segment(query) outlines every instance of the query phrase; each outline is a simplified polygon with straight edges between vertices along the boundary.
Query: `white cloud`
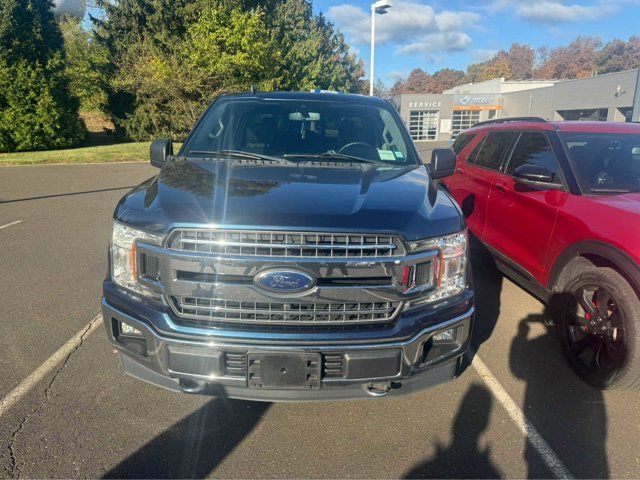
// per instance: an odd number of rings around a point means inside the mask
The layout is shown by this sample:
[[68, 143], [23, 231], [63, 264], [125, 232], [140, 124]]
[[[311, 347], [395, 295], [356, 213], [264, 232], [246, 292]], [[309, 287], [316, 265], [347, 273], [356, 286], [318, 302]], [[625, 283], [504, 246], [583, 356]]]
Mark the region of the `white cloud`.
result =
[[366, 29], [371, 27], [367, 26], [369, 19], [368, 15], [361, 9], [355, 6], [347, 4], [331, 7], [327, 12], [327, 17], [335, 23], [341, 31], [351, 39], [355, 40], [355, 43], [360, 44], [366, 43]]
[[434, 52], [450, 52], [466, 50], [472, 44], [472, 40], [466, 33], [460, 32], [443, 32], [426, 35], [420, 42], [413, 42], [399, 47], [395, 50], [399, 53], [413, 54], [416, 53], [432, 54]]
[[445, 11], [436, 15], [436, 23], [440, 31], [462, 30], [478, 21], [481, 18], [478, 14], [470, 12], [457, 12]]
[[[399, 53], [435, 52], [464, 50], [472, 44], [471, 38], [465, 31], [474, 26], [482, 18], [477, 13], [462, 11], [444, 11], [437, 13], [431, 6], [413, 1], [398, 1], [386, 15], [377, 17], [376, 26], [376, 43], [388, 43], [396, 46]], [[370, 41], [370, 33], [371, 23], [370, 12], [350, 4], [344, 4], [331, 7], [326, 14], [347, 37], [349, 41], [357, 45], [368, 45]]]
[[560, 1], [542, 0], [520, 5], [516, 10], [516, 15], [530, 21], [549, 24], [595, 20], [612, 14], [616, 12], [618, 8], [615, 3], [604, 1], [597, 4], [587, 6], [578, 4], [568, 4]]
[[488, 13], [493, 14], [503, 11], [512, 6], [513, 2], [510, 0], [493, 0], [487, 5], [482, 5], [482, 8], [485, 8]]
[[476, 49], [471, 52], [471, 58], [476, 62], [484, 62], [494, 57], [498, 52], [498, 50], [486, 49]]
[[386, 77], [393, 82], [394, 82], [405, 77], [406, 77], [407, 73], [405, 71], [395, 70], [387, 73]]

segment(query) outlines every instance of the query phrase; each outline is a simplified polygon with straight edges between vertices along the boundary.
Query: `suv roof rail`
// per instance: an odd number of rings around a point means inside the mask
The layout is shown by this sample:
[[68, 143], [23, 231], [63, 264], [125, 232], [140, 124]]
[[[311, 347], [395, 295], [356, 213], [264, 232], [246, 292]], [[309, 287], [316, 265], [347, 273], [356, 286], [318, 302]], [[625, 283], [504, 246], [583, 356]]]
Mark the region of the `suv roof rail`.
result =
[[471, 128], [479, 126], [494, 124], [506, 123], [511, 122], [529, 122], [544, 123], [548, 123], [547, 120], [540, 117], [508, 117], [506, 118], [502, 118], [483, 121], [475, 123]]

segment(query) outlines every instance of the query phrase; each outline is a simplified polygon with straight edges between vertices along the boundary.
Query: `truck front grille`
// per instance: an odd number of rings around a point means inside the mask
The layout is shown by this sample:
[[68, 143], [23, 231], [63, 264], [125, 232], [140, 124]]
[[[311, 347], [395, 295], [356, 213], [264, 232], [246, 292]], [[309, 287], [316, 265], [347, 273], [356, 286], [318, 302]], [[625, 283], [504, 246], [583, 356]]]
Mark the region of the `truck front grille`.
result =
[[386, 235], [327, 233], [250, 231], [246, 230], [184, 229], [178, 229], [172, 234], [168, 243], [168, 249], [180, 251], [231, 256], [247, 256], [299, 258], [357, 258], [392, 257], [404, 255], [403, 243], [397, 237]]
[[334, 303], [320, 302], [312, 303], [290, 302], [250, 302], [179, 296], [181, 297], [172, 297], [172, 304], [177, 314], [182, 317], [213, 322], [279, 325], [333, 325], [383, 323], [391, 321], [395, 316], [400, 306], [400, 302], [358, 302]]

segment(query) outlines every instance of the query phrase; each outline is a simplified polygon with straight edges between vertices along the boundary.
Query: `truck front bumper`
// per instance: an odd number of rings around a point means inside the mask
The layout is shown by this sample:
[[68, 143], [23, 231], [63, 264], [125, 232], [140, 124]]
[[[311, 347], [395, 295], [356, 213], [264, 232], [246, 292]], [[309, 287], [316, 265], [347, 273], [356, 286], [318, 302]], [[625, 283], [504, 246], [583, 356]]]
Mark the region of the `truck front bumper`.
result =
[[[107, 337], [120, 352], [125, 372], [134, 377], [170, 390], [260, 401], [315, 401], [364, 398], [379, 396], [407, 394], [448, 381], [456, 377], [460, 359], [467, 349], [473, 322], [474, 308], [468, 302], [466, 311], [437, 323], [429, 322], [414, 335], [402, 340], [359, 342], [348, 343], [340, 342], [313, 343], [298, 341], [282, 343], [230, 340], [222, 338], [189, 339], [170, 336], [158, 331], [145, 318], [136, 318], [102, 299], [102, 308]], [[294, 388], [281, 388], [262, 384], [252, 379], [252, 359], [268, 356], [275, 355], [279, 357], [302, 356], [318, 360], [318, 377], [313, 384]]]

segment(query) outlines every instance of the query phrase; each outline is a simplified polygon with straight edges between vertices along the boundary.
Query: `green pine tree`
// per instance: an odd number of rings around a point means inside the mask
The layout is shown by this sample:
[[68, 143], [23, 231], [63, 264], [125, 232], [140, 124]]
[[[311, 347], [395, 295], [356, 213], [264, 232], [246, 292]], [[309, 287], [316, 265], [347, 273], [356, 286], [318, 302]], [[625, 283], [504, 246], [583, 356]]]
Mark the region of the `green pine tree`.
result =
[[364, 73], [362, 64], [350, 51], [344, 38], [322, 14], [314, 15], [311, 0], [282, 0], [271, 12], [267, 19], [270, 29], [270, 34], [278, 48], [279, 54], [272, 63], [271, 75], [276, 88], [283, 90], [307, 90], [316, 88], [352, 92], [359, 91], [359, 79]]
[[345, 40], [323, 16], [314, 14], [310, 0], [120, 0], [116, 2], [98, 0], [104, 11], [102, 19], [95, 19], [97, 38], [108, 50], [112, 71], [110, 75], [109, 108], [116, 124], [130, 139], [145, 140], [165, 135], [182, 140], [208, 103], [221, 93], [246, 90], [253, 84], [262, 90], [306, 90], [313, 88], [353, 91], [359, 90], [359, 80], [363, 73], [362, 64], [349, 50]]
[[60, 26], [64, 40], [65, 52], [65, 71], [68, 79], [71, 93], [80, 100], [80, 111], [101, 114], [106, 111], [107, 97], [105, 89], [109, 79], [104, 73], [109, 67], [106, 49], [96, 42], [92, 32], [84, 28], [82, 20], [67, 17], [60, 20]]
[[76, 145], [84, 139], [86, 130], [78, 115], [78, 100], [69, 93], [68, 83], [65, 72], [63, 39], [52, 11], [53, 3], [49, 0], [0, 0], [0, 152], [63, 148]]
[[[108, 0], [97, 0], [96, 4], [103, 13], [100, 17], [90, 17], [94, 25], [95, 36], [99, 45], [106, 49], [108, 58], [108, 66], [104, 69], [106, 77], [112, 79], [105, 87], [107, 95], [107, 109], [116, 127], [116, 133], [134, 139], [148, 139], [156, 132], [165, 134], [169, 121], [167, 117], [168, 107], [161, 99], [154, 101], [152, 96], [138, 94], [137, 89], [123, 87], [131, 78], [129, 63], [135, 60], [135, 67], [145, 67], [139, 63], [148, 60], [152, 52], [154, 56], [164, 57], [177, 48], [182, 42], [189, 25], [196, 21], [200, 8], [211, 0], [120, 0], [116, 2]], [[134, 59], [137, 54], [143, 54], [143, 58]]]

